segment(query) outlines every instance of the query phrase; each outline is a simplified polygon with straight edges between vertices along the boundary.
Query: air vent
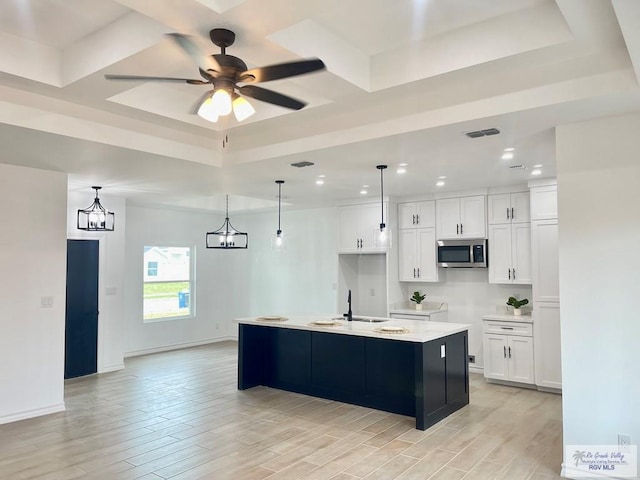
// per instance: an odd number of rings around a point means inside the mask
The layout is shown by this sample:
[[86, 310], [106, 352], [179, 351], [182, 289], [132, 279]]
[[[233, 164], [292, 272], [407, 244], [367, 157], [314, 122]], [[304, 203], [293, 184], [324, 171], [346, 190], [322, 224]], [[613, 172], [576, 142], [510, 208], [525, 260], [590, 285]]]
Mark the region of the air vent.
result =
[[487, 129], [468, 132], [465, 134], [470, 138], [478, 138], [486, 136], [490, 136], [499, 134], [500, 132], [501, 131], [496, 128], [491, 128]]
[[511, 165], [507, 168], [514, 169], [525, 169], [525, 166], [521, 164], [517, 165]]
[[290, 165], [297, 168], [301, 168], [309, 166], [313, 166], [314, 164], [313, 162], [305, 161], [300, 161], [302, 162], [293, 163]]

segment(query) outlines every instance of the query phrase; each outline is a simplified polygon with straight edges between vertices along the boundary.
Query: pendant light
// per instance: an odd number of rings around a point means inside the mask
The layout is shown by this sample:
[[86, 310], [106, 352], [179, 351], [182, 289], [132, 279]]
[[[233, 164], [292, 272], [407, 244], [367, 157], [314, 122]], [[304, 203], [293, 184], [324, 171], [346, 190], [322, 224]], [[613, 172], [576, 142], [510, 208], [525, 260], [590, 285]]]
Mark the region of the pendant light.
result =
[[386, 225], [384, 221], [384, 193], [383, 176], [383, 172], [387, 167], [387, 165], [377, 165], [376, 168], [380, 170], [381, 195], [381, 212], [380, 235], [380, 240], [384, 242], [387, 238]]
[[103, 187], [97, 186], [90, 187], [96, 191], [93, 203], [88, 208], [77, 210], [77, 228], [81, 230], [92, 231], [114, 231], [114, 226], [115, 214], [107, 210], [102, 206], [98, 197], [98, 191]]
[[215, 231], [206, 233], [206, 248], [231, 249], [244, 249], [248, 248], [248, 234], [237, 230], [232, 226], [229, 220], [228, 205], [228, 194], [226, 197], [226, 215], [224, 223]]
[[272, 239], [272, 249], [275, 250], [281, 251], [285, 249], [285, 244], [281, 227], [281, 194], [282, 184], [284, 184], [284, 180], [276, 180], [275, 183], [278, 184], [278, 227], [275, 235]]

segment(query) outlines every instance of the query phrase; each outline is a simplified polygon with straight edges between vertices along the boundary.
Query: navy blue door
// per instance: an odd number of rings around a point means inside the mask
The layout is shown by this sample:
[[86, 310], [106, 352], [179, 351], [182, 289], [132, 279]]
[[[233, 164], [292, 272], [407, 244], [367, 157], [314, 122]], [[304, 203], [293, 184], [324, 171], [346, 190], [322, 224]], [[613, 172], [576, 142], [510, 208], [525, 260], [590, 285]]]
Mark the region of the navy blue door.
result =
[[67, 240], [67, 277], [66, 300], [65, 355], [65, 379], [97, 373], [98, 308], [98, 275], [99, 241], [95, 240]]

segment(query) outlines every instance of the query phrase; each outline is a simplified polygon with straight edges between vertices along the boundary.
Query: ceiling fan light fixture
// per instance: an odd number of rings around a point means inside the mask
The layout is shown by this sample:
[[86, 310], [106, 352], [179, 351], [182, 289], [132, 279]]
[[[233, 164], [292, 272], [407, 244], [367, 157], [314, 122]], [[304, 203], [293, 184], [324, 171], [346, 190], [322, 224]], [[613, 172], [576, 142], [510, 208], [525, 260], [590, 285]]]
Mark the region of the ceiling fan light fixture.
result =
[[235, 117], [238, 122], [241, 122], [246, 119], [253, 115], [255, 111], [254, 107], [244, 98], [236, 94], [234, 99], [232, 103], [233, 112]]
[[223, 88], [215, 89], [211, 99], [215, 112], [220, 116], [225, 116], [231, 113], [232, 109], [232, 103], [231, 96], [227, 90]]
[[212, 99], [209, 95], [201, 105], [198, 110], [197, 114], [202, 118], [208, 121], [216, 123], [219, 117], [216, 111]]

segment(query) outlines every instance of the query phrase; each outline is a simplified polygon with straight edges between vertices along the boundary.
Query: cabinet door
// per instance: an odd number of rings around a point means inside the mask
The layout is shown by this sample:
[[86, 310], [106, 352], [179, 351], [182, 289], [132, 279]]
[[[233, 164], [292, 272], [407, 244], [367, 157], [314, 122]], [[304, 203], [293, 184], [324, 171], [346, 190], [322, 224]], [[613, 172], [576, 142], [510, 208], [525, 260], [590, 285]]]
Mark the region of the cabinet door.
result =
[[542, 302], [559, 302], [559, 273], [558, 250], [558, 227], [557, 220], [548, 220], [544, 221], [536, 221], [531, 224], [532, 233], [531, 238], [532, 260], [533, 294], [534, 300]]
[[529, 223], [515, 223], [511, 225], [511, 246], [512, 268], [512, 277], [513, 283], [520, 284], [532, 284], [531, 263], [531, 228]]
[[436, 200], [437, 239], [452, 239], [459, 238], [460, 212], [460, 199], [458, 198]]
[[532, 221], [539, 220], [558, 219], [557, 196], [557, 186], [553, 185], [554, 186], [532, 187], [530, 193], [530, 212]]
[[519, 193], [513, 193], [510, 195], [511, 199], [511, 208], [513, 209], [511, 212], [511, 219], [512, 223], [530, 223], [530, 194], [527, 192], [521, 192]]
[[339, 242], [338, 249], [342, 252], [354, 252], [359, 250], [359, 212], [358, 206], [346, 206], [344, 207], [339, 207]]
[[561, 354], [561, 337], [560, 314], [560, 305], [557, 303], [535, 303], [533, 312], [534, 322], [535, 356], [535, 373], [536, 385], [544, 387], [562, 389]]
[[424, 201], [416, 203], [416, 218], [417, 222], [416, 225], [420, 228], [435, 228], [436, 224], [435, 201]]
[[462, 197], [460, 200], [460, 236], [463, 238], [486, 238], [486, 221], [485, 196], [474, 196], [472, 197]]
[[512, 266], [512, 230], [510, 224], [500, 224], [496, 225], [489, 225], [488, 249], [489, 247], [488, 264], [489, 271], [488, 273], [489, 283], [503, 284], [508, 283], [512, 283], [512, 276], [511, 272]]
[[488, 195], [488, 221], [489, 225], [498, 224], [505, 224], [511, 222], [511, 194], [501, 194], [497, 195]]
[[504, 380], [508, 380], [507, 373], [507, 335], [496, 335], [484, 333], [483, 338], [484, 368], [484, 376], [488, 378]]
[[438, 282], [438, 276], [437, 259], [436, 247], [435, 228], [425, 228], [417, 230], [417, 254], [418, 260], [417, 264], [419, 281], [426, 282]]
[[508, 358], [509, 380], [522, 383], [534, 384], [534, 367], [533, 344], [531, 337], [508, 336], [507, 354]]
[[416, 252], [417, 252], [417, 230], [409, 229], [399, 230], [399, 281], [418, 281], [420, 280], [416, 277], [418, 264]]
[[416, 228], [417, 214], [417, 204], [412, 202], [413, 203], [398, 203], [398, 223], [400, 229], [412, 228]]
[[380, 231], [380, 225], [382, 217], [382, 208], [379, 202], [373, 204], [359, 205], [359, 225], [360, 237], [362, 240], [362, 245], [361, 250], [364, 252], [383, 251], [387, 248], [390, 236], [389, 219], [387, 213], [387, 203], [384, 204], [384, 219], [387, 229], [383, 237]]

